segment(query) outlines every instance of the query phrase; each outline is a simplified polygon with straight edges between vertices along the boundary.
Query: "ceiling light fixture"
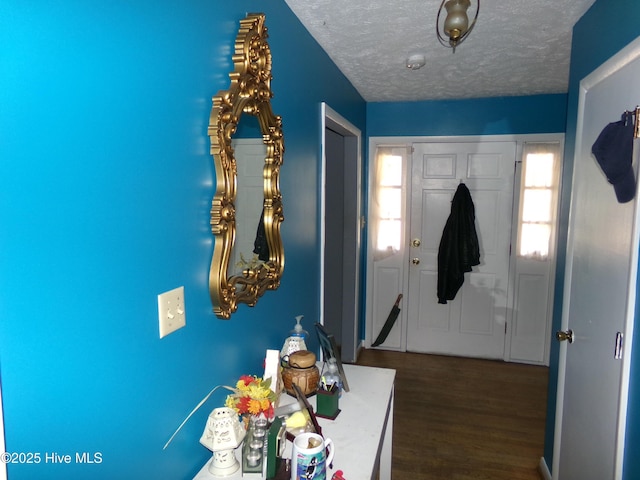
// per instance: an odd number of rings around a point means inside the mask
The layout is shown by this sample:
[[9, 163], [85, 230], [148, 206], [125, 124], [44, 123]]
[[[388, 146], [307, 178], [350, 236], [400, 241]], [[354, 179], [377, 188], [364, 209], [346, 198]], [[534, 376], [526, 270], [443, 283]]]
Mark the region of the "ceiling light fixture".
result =
[[[476, 0], [477, 4], [473, 20], [470, 24], [467, 11], [471, 5], [470, 0], [442, 0], [437, 16], [436, 27], [436, 31], [438, 39], [443, 46], [452, 48], [454, 53], [457, 46], [465, 40], [474, 27], [477, 19], [480, 7], [480, 0]], [[447, 10], [447, 14], [442, 26], [440, 20], [443, 7]]]

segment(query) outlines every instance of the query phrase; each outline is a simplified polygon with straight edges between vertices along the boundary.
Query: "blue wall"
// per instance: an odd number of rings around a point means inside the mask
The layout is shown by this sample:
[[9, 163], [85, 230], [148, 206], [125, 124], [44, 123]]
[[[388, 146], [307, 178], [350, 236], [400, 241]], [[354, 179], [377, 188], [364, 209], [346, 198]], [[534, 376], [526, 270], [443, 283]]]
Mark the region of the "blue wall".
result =
[[[575, 25], [573, 35], [568, 98], [567, 124], [565, 142], [565, 161], [563, 175], [563, 185], [571, 185], [579, 93], [579, 82], [603, 63], [633, 40], [640, 35], [640, 4], [633, 0], [619, 0], [615, 2], [596, 0], [593, 6]], [[640, 385], [635, 377], [640, 368], [640, 358], [639, 349], [635, 348], [632, 359], [631, 384], [629, 403], [627, 440], [623, 479], [628, 480], [640, 479], [640, 459], [631, 453], [640, 450], [640, 412], [637, 404], [640, 400]], [[553, 446], [557, 385], [558, 352], [559, 348], [557, 342], [551, 342], [551, 353], [545, 449], [544, 455], [547, 465], [551, 466], [553, 458]], [[556, 280], [556, 300], [554, 308], [554, 323], [552, 331], [558, 330], [561, 325], [562, 297], [562, 287], [564, 283], [564, 266], [566, 258], [564, 254], [558, 258], [558, 266]], [[559, 252], [565, 251], [569, 214], [570, 188], [564, 188], [561, 204]], [[636, 328], [636, 341], [639, 335]]]
[[[39, 2], [7, 0], [0, 3], [0, 152], [3, 186], [0, 190], [0, 306], [0, 359], [7, 451], [41, 453], [40, 464], [9, 465], [9, 479], [190, 479], [211, 454], [198, 443], [208, 412], [224, 400], [221, 392], [197, 413], [165, 452], [161, 448], [192, 407], [215, 385], [232, 383], [241, 373], [261, 373], [264, 349], [280, 347], [297, 314], [303, 314], [308, 327], [318, 318], [318, 218], [320, 102], [324, 101], [365, 132], [365, 102], [299, 23], [283, 1], [139, 0], [132, 2], [114, 0]], [[282, 230], [287, 262], [280, 289], [266, 294], [254, 309], [242, 305], [229, 322], [217, 319], [211, 312], [207, 283], [212, 244], [208, 215], [215, 182], [207, 132], [212, 95], [229, 86], [232, 50], [239, 22], [248, 11], [265, 11], [273, 60], [273, 111], [283, 117], [286, 149], [281, 180], [286, 215]], [[187, 327], [159, 340], [156, 295], [181, 285], [185, 287]], [[75, 465], [75, 452], [101, 453], [102, 462], [94, 465]], [[45, 453], [73, 456], [71, 465], [45, 464]]]
[[367, 136], [432, 136], [555, 133], [564, 131], [566, 119], [566, 94], [506, 97], [437, 101], [372, 103], [367, 103]]

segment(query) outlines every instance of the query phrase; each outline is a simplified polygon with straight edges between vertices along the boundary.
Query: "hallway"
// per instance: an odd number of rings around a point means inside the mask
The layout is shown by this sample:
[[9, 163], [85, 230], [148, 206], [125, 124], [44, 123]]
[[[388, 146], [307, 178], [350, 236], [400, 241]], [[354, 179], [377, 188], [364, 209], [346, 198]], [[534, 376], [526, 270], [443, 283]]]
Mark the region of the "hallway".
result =
[[396, 369], [394, 434], [393, 439], [393, 479], [456, 480], [539, 480], [538, 465], [543, 454], [548, 368], [544, 367], [477, 359], [429, 355], [379, 350], [362, 350], [357, 364]]

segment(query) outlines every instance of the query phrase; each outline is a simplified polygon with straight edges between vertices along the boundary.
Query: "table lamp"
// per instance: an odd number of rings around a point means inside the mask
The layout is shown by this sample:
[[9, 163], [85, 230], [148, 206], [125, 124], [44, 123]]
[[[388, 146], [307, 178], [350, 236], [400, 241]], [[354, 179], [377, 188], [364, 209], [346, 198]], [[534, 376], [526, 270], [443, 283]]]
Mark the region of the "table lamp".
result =
[[209, 415], [205, 429], [199, 442], [213, 452], [213, 458], [209, 465], [208, 469], [211, 474], [218, 476], [227, 476], [232, 474], [238, 470], [240, 465], [236, 458], [234, 450], [241, 444], [246, 434], [245, 428], [241, 422], [236, 411], [227, 407], [221, 407], [213, 410]]

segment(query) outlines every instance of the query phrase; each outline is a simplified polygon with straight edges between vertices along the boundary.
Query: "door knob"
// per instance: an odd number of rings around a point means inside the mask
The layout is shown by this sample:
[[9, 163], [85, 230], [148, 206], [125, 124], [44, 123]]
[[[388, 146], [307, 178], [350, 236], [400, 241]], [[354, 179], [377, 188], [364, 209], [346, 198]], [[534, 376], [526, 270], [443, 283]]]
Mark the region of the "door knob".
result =
[[421, 244], [421, 240], [417, 238], [412, 240], [412, 246], [415, 247], [419, 247]]
[[416, 257], [417, 258], [413, 258], [412, 261], [413, 264], [416, 265], [420, 264], [420, 259]]
[[574, 338], [574, 334], [572, 330], [570, 329], [566, 331], [560, 331], [556, 332], [556, 339], [561, 342], [564, 341], [568, 341], [569, 343], [573, 343]]

